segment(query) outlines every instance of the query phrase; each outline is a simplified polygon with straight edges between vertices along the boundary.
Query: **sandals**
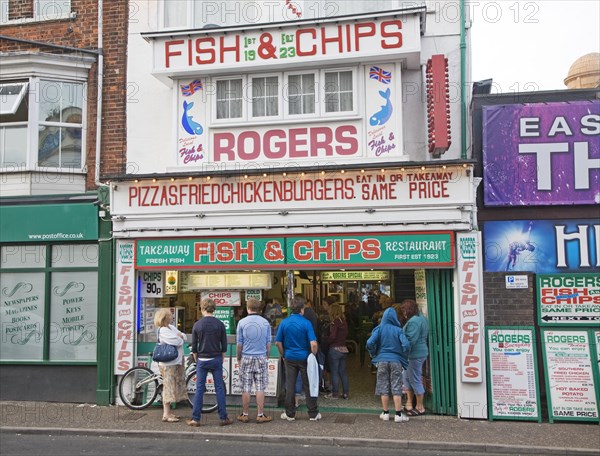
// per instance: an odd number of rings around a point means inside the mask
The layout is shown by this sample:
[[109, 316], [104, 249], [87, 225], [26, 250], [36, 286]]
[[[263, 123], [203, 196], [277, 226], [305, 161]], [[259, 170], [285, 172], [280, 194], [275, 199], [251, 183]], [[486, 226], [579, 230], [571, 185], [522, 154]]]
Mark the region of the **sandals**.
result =
[[421, 411], [415, 408], [408, 410], [406, 410], [406, 415], [412, 417], [421, 416], [425, 414], [425, 410]]
[[162, 420], [164, 422], [170, 422], [168, 423], [179, 422], [180, 420], [180, 418], [174, 416], [171, 416], [167, 417], [163, 417]]

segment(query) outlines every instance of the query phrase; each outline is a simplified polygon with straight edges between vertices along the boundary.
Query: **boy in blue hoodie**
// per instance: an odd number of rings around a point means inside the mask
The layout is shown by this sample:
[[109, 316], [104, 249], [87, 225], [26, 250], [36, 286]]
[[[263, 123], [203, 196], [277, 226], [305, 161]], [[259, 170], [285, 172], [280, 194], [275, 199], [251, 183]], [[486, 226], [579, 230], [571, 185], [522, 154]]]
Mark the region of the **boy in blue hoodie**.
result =
[[372, 358], [372, 362], [377, 365], [377, 376], [375, 394], [380, 395], [383, 411], [380, 415], [380, 420], [389, 421], [389, 395], [392, 394], [396, 413], [394, 421], [398, 423], [410, 420], [402, 411], [402, 400], [403, 370], [408, 367], [408, 353], [410, 349], [410, 344], [402, 329], [395, 309], [391, 307], [385, 310], [380, 324], [374, 328], [366, 344], [366, 348]]

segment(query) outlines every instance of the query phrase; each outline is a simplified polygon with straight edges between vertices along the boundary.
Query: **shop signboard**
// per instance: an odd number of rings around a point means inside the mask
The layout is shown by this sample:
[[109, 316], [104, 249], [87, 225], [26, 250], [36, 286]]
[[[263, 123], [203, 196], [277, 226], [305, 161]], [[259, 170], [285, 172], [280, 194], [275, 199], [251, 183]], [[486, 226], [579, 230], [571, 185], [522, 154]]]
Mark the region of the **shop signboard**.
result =
[[537, 275], [537, 283], [538, 325], [588, 326], [600, 324], [600, 274], [554, 274], [550, 275]]
[[523, 271], [545, 274], [571, 272], [600, 274], [600, 222], [596, 219], [570, 219], [568, 220], [540, 220], [494, 221], [484, 222], [485, 260], [485, 272], [500, 272]]
[[[268, 384], [265, 390], [265, 396], [277, 396], [277, 381], [279, 373], [279, 358], [268, 358]], [[240, 375], [240, 364], [235, 357], [231, 357], [232, 367], [232, 375], [231, 394], [238, 395], [242, 394]], [[251, 394], [255, 394], [254, 385]]]
[[488, 398], [490, 420], [499, 419], [529, 420], [541, 422], [542, 417], [539, 405], [539, 391], [535, 336], [535, 331], [533, 327], [488, 327], [486, 340], [487, 348]]
[[[136, 263], [138, 267], [149, 269], [175, 266], [198, 269], [247, 269], [248, 267], [270, 269], [280, 268], [287, 264], [295, 268], [303, 266], [311, 267], [316, 264], [345, 267], [353, 266], [368, 267], [402, 266], [409, 267], [452, 267], [454, 263], [454, 236], [452, 231], [373, 233], [369, 235], [316, 235], [255, 238], [226, 238], [137, 240]], [[188, 290], [192, 286], [187, 284]]]
[[[113, 218], [143, 215], [179, 215], [183, 213], [194, 214], [201, 218], [213, 214], [234, 214], [242, 220], [249, 211], [304, 211], [309, 207], [335, 211], [358, 208], [389, 210], [393, 208], [417, 208], [421, 210], [425, 207], [440, 208], [444, 209], [473, 204], [473, 186], [469, 168], [461, 166], [434, 166], [414, 168], [391, 168], [360, 170], [346, 170], [336, 169], [307, 172], [294, 172], [295, 163], [287, 172], [255, 175], [235, 174], [231, 176], [214, 176], [196, 179], [123, 182], [111, 190], [111, 213]], [[214, 251], [222, 256], [228, 252]]]
[[[223, 379], [225, 386], [225, 393], [230, 395], [231, 387], [231, 370], [232, 358], [229, 356], [225, 356], [223, 363]], [[207, 376], [205, 385], [206, 387], [205, 394], [210, 394], [214, 395], [215, 393], [214, 379], [213, 378], [212, 373], [208, 373]], [[192, 387], [193, 392], [195, 393], [195, 388]]]
[[260, 301], [262, 300], [262, 290], [260, 289], [247, 289], [249, 290], [245, 290], [245, 300], [247, 301], [250, 299], [256, 299]]
[[117, 258], [115, 276], [115, 328], [114, 371], [115, 375], [121, 375], [134, 365], [134, 358], [135, 354], [134, 345], [136, 325], [135, 317], [136, 311], [134, 296], [135, 281], [134, 262], [134, 242], [126, 240], [117, 240], [116, 252]]
[[235, 334], [234, 312], [233, 308], [229, 307], [217, 307], [214, 312], [213, 316], [224, 323], [226, 330], [227, 334]]
[[98, 208], [90, 203], [88, 204], [60, 204], [38, 205], [0, 206], [0, 242], [18, 242], [22, 243], [31, 242], [68, 242], [98, 239]]
[[165, 276], [164, 291], [165, 295], [172, 295], [178, 293], [178, 270], [168, 270], [165, 272]]
[[334, 59], [338, 61], [355, 62], [376, 57], [397, 58], [402, 54], [406, 58], [421, 50], [420, 21], [418, 14], [407, 14], [400, 17], [396, 15], [365, 18], [349, 18], [345, 21], [335, 20], [304, 21], [288, 25], [280, 23], [272, 26], [265, 24], [259, 26], [245, 25], [241, 28], [224, 31], [204, 29], [195, 33], [178, 34], [171, 32], [167, 34], [146, 35], [153, 38], [154, 74], [197, 74], [208, 70], [212, 72], [237, 71], [247, 72], [258, 66], [262, 69], [286, 67], [302, 67]]
[[143, 298], [160, 298], [164, 296], [164, 277], [165, 275], [163, 271], [139, 271], [138, 274], [140, 297]]
[[486, 206], [514, 206], [567, 205], [580, 204], [597, 205], [600, 180], [600, 101], [596, 99], [564, 102], [533, 103], [487, 106], [483, 108], [483, 153], [484, 175], [484, 201]]
[[559, 420], [582, 421], [599, 421], [598, 386], [597, 381], [594, 377], [593, 365], [597, 361], [592, 359], [591, 342], [592, 332], [584, 330], [565, 330], [541, 329], [546, 383], [546, 389], [548, 396], [548, 407], [549, 421]]
[[[593, 338], [594, 342], [593, 347], [595, 351], [595, 357], [596, 361], [595, 365], [596, 379], [599, 388], [600, 390], [600, 330], [593, 331]], [[598, 397], [600, 398], [600, 393]]]
[[446, 232], [408, 233], [404, 232], [392, 233], [374, 233], [370, 235], [322, 235], [290, 236], [286, 238], [286, 248], [285, 252], [286, 263], [294, 267], [317, 264], [329, 266], [337, 266], [344, 267], [355, 266], [384, 267], [401, 265], [407, 267], [450, 267], [454, 265], [454, 243], [453, 232]]
[[258, 237], [254, 238], [214, 238], [192, 239], [164, 239], [138, 240], [136, 248], [136, 263], [138, 267], [171, 268], [175, 266], [182, 267], [192, 266], [197, 269], [218, 267], [224, 269], [255, 267], [264, 269], [278, 267], [284, 262], [282, 238]]
[[459, 319], [460, 329], [459, 335], [460, 341], [459, 368], [461, 373], [461, 380], [465, 383], [484, 383], [484, 367], [483, 329], [484, 323], [483, 312], [484, 306], [483, 301], [481, 251], [481, 233], [477, 232], [457, 233], [458, 260], [457, 258]]
[[421, 311], [425, 317], [428, 317], [427, 287], [426, 274], [425, 269], [415, 269], [414, 273], [415, 285], [415, 299], [418, 306]]
[[389, 271], [321, 271], [321, 281], [386, 281], [390, 279]]
[[223, 290], [266, 289], [272, 288], [272, 273], [248, 272], [234, 272], [212, 273], [208, 272], [197, 274], [195, 273], [181, 272], [182, 287], [182, 291], [199, 290], [205, 289], [208, 290]]
[[241, 306], [241, 293], [238, 291], [203, 291], [201, 294], [201, 300], [208, 299], [212, 299], [217, 307], [222, 307]]

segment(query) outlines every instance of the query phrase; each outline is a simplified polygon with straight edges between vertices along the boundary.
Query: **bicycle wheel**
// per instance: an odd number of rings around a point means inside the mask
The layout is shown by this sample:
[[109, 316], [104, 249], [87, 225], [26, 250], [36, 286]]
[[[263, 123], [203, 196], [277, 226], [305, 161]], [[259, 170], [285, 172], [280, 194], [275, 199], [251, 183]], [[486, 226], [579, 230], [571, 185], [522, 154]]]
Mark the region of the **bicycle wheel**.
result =
[[[193, 407], [193, 404], [196, 391], [196, 373], [192, 371], [188, 376], [186, 380], [186, 384], [189, 404]], [[217, 407], [216, 396], [211, 394], [205, 394], [203, 402], [202, 413], [211, 413], [217, 410], [218, 406]]]
[[157, 376], [154, 372], [147, 368], [139, 366], [137, 366], [128, 370], [123, 376], [119, 384], [119, 396], [122, 402], [129, 408], [135, 410], [145, 409], [154, 402], [159, 391], [159, 384]]

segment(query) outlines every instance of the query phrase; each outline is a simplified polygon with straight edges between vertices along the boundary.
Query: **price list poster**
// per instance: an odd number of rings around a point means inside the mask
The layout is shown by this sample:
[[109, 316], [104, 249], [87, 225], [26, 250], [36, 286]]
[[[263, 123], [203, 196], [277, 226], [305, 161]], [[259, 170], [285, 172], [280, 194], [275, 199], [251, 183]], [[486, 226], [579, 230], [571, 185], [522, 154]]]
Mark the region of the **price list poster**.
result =
[[591, 331], [555, 330], [542, 330], [542, 339], [546, 380], [546, 389], [548, 397], [549, 421], [560, 420], [599, 422], [598, 399], [598, 376], [596, 371], [597, 355], [593, 354], [591, 341], [595, 334]]
[[539, 388], [534, 327], [488, 327], [486, 336], [488, 383], [488, 399], [490, 420], [500, 419], [525, 420], [541, 422], [541, 415], [539, 405]]

